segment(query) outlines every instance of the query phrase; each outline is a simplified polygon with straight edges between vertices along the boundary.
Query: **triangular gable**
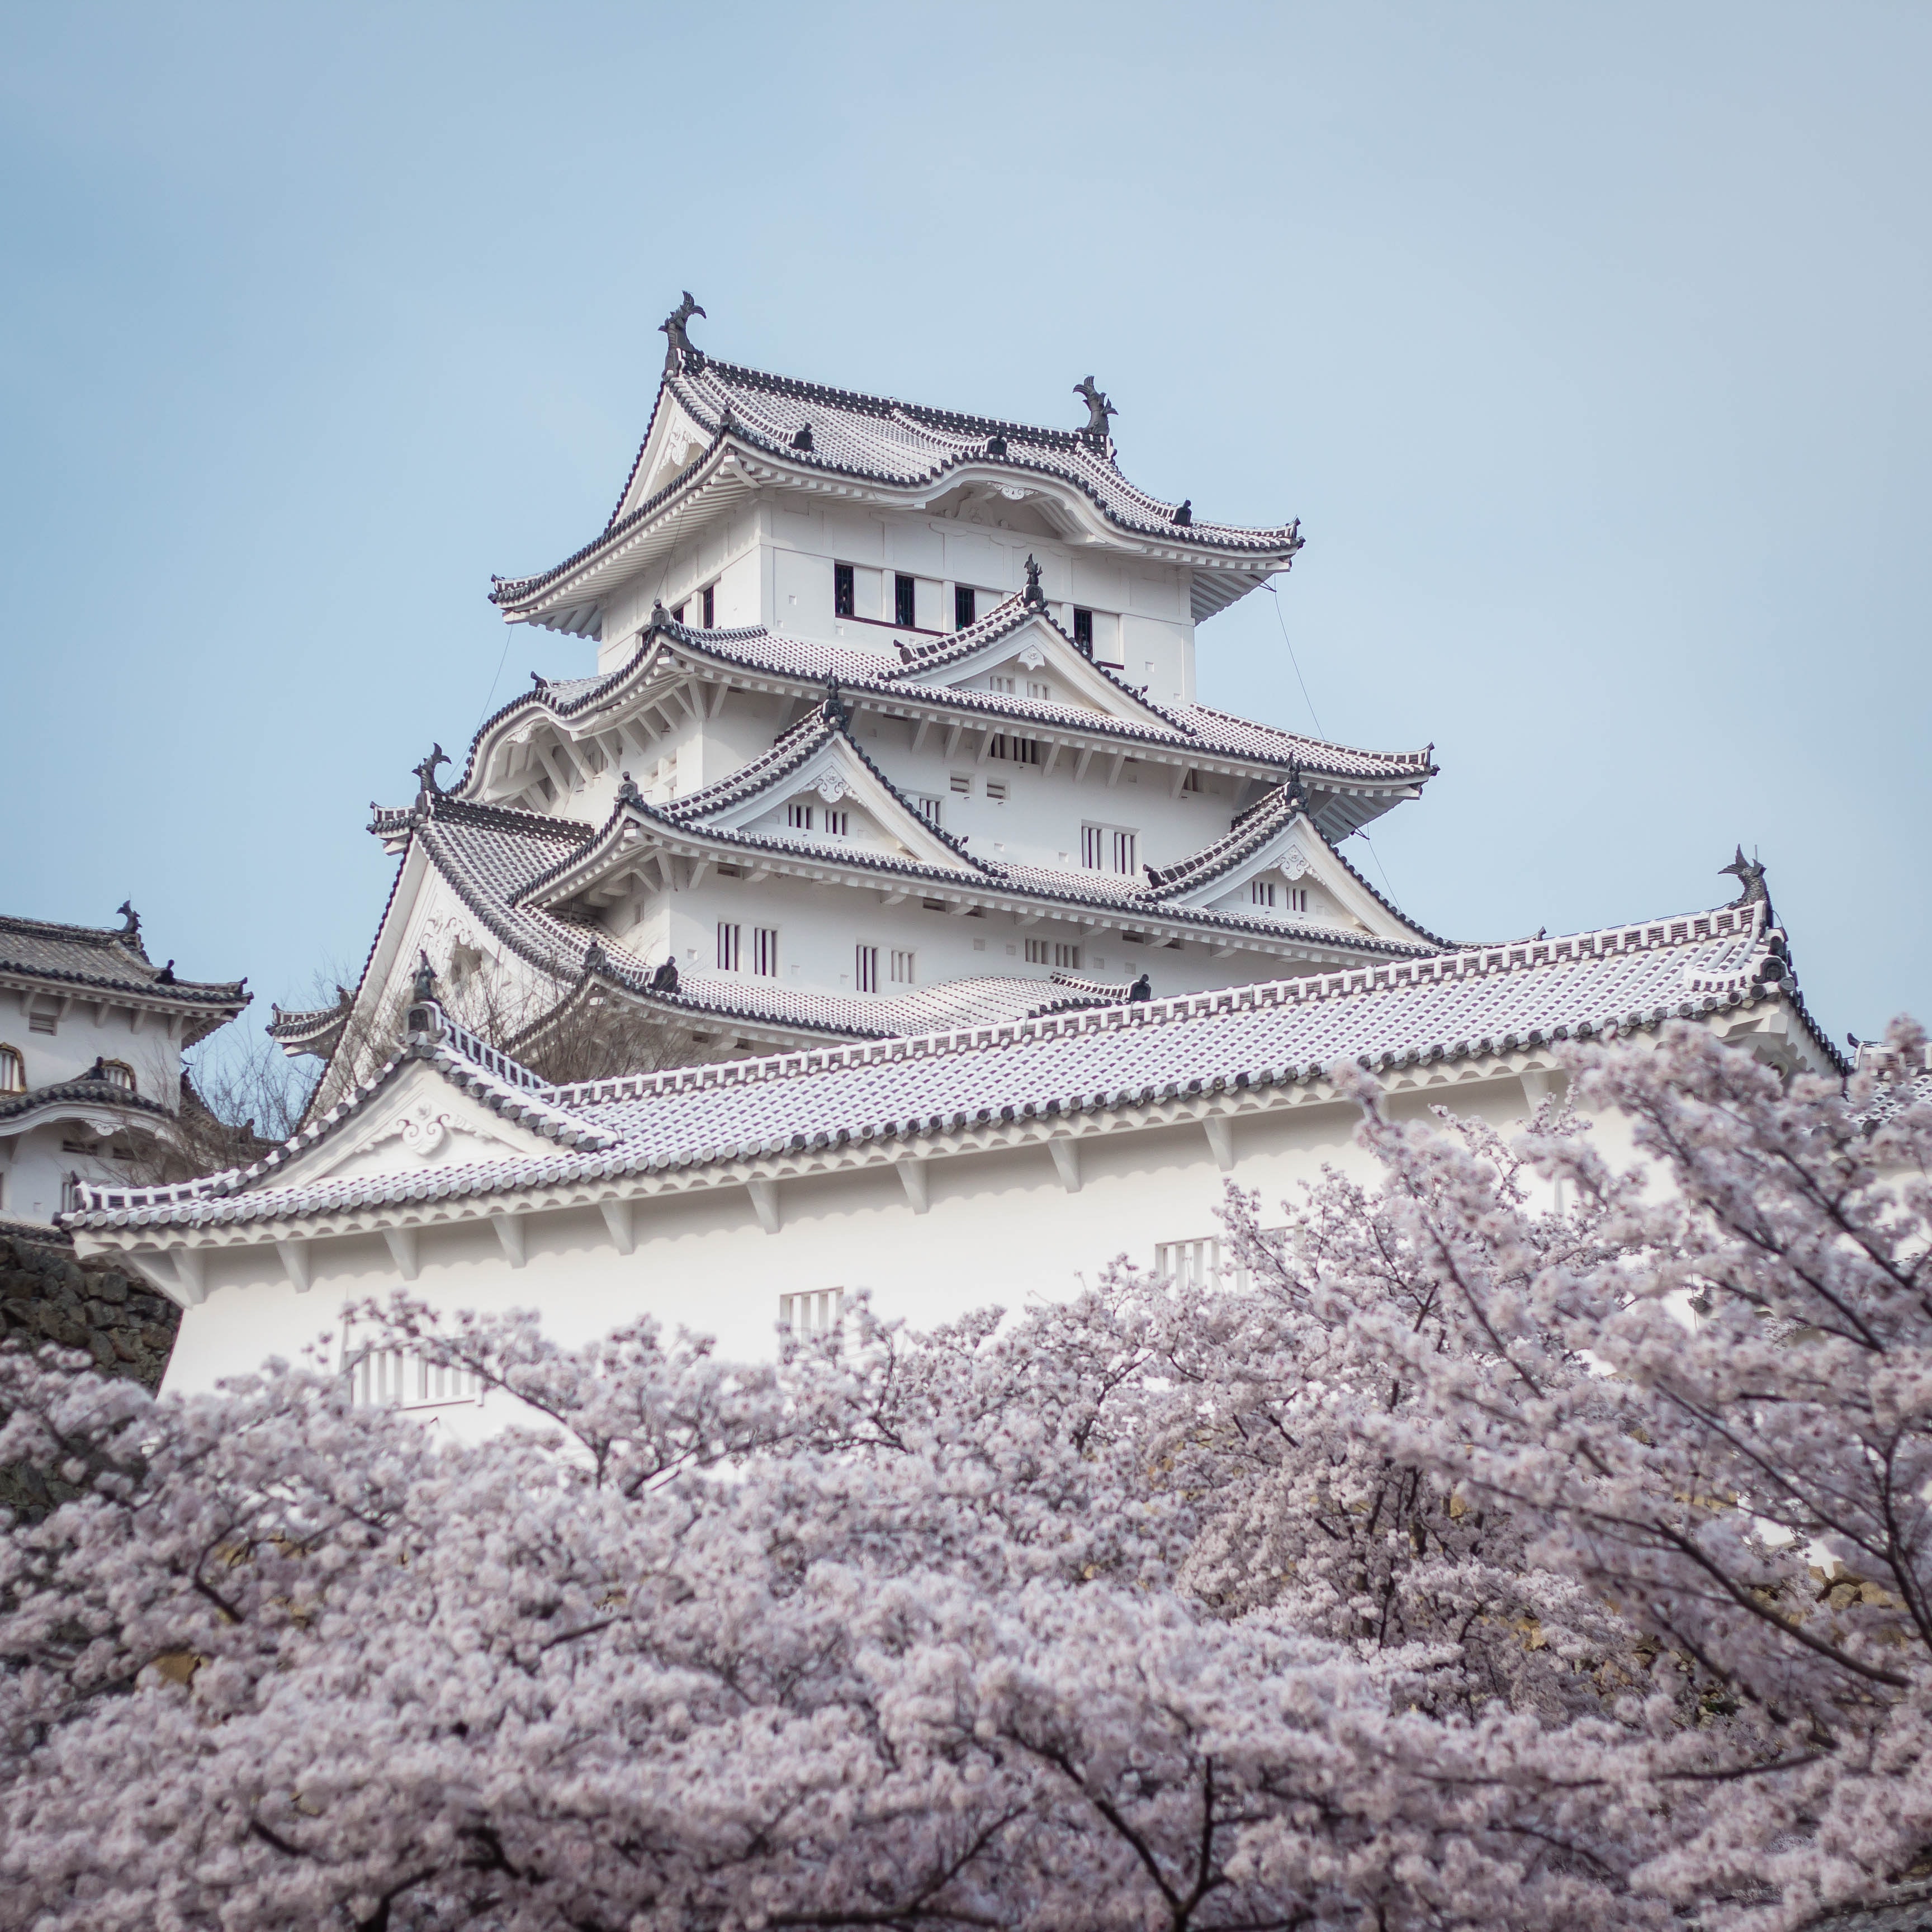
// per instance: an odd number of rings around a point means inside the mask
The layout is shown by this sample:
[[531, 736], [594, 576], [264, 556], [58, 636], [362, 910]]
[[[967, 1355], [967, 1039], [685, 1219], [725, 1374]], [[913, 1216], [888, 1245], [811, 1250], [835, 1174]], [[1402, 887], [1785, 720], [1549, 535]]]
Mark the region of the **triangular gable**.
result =
[[882, 851], [933, 869], [973, 875], [979, 870], [887, 782], [842, 729], [827, 728], [821, 741], [796, 761], [776, 767], [734, 800], [714, 810], [678, 811], [680, 820], [695, 826], [821, 846], [830, 854]]
[[1107, 674], [1082, 651], [1043, 609], [1029, 609], [1013, 598], [1012, 613], [1002, 606], [945, 646], [925, 652], [910, 662], [893, 681], [945, 688], [986, 688], [988, 678], [1010, 679], [1012, 695], [1022, 699], [1040, 694], [1029, 690], [1030, 685], [1044, 685], [1050, 694], [1042, 700], [1084, 710], [1168, 735], [1174, 731], [1174, 722]]
[[699, 424], [667, 383], [662, 386], [649, 428], [611, 521], [616, 523], [640, 505], [662, 492], [697, 463], [712, 440], [713, 432]]
[[235, 1191], [241, 1193], [380, 1174], [408, 1175], [485, 1162], [554, 1157], [560, 1141], [600, 1144], [602, 1137], [555, 1108], [536, 1089], [516, 1087], [446, 1045], [427, 1054], [418, 1051], [404, 1055], [361, 1090], [314, 1124], [285, 1154], [263, 1163], [263, 1171]]
[[1163, 874], [1154, 888], [1160, 902], [1178, 909], [1200, 910], [1296, 926], [1324, 926], [1384, 939], [1437, 944], [1433, 937], [1408, 920], [1365, 884], [1318, 830], [1300, 800], [1282, 796], [1215, 844]]

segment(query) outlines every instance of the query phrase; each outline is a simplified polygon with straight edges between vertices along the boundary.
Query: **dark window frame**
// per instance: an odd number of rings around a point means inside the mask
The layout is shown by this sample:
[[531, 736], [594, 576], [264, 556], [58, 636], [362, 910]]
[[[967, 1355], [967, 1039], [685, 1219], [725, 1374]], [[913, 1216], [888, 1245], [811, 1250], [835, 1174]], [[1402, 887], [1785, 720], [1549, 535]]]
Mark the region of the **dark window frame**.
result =
[[702, 591], [702, 627], [708, 630], [715, 628], [716, 604], [716, 586], [708, 586]]
[[904, 573], [896, 573], [894, 582], [894, 622], [899, 628], [916, 628], [916, 578]]
[[1094, 654], [1094, 614], [1093, 610], [1076, 607], [1073, 611], [1073, 639], [1077, 648], [1090, 658]]
[[970, 627], [976, 620], [976, 593], [973, 586], [955, 584], [955, 630], [963, 630]]
[[834, 615], [837, 617], [853, 617], [856, 616], [855, 567], [849, 563], [834, 563]]

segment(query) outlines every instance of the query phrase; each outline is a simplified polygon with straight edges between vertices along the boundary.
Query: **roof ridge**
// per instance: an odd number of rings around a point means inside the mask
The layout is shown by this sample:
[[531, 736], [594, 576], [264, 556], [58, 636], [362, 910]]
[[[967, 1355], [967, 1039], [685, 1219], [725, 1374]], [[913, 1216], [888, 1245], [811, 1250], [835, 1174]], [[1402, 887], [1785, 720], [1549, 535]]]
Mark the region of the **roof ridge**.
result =
[[764, 1081], [878, 1060], [938, 1057], [1010, 1045], [1022, 1039], [1058, 1036], [1039, 1030], [1076, 1024], [1082, 1030], [1164, 1024], [1217, 1011], [1234, 1011], [1378, 992], [1429, 980], [1528, 970], [1561, 958], [1684, 946], [1756, 932], [1756, 908], [1727, 906], [1544, 939], [1516, 940], [1490, 946], [1366, 963], [1343, 969], [1115, 1006], [1088, 1007], [1071, 1014], [996, 1022], [850, 1045], [795, 1049], [755, 1058], [611, 1077], [605, 1081], [580, 1082], [568, 1090], [577, 1098], [585, 1088], [626, 1089], [587, 1096], [605, 1100]]

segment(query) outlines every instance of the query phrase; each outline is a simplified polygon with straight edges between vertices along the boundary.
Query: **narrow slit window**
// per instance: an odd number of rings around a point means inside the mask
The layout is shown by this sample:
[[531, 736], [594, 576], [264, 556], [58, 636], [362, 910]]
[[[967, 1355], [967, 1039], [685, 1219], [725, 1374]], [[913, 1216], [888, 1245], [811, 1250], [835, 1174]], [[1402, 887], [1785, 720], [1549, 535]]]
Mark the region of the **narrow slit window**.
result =
[[1054, 946], [1054, 964], [1056, 968], [1064, 970], [1079, 970], [1082, 962], [1082, 947], [1078, 944], [1056, 942]]
[[1049, 963], [1051, 956], [1051, 943], [1043, 939], [1028, 938], [1024, 943], [1025, 958], [1028, 964], [1044, 964]]
[[716, 963], [719, 970], [736, 972], [740, 968], [741, 927], [736, 922], [721, 922], [716, 926]]
[[1308, 892], [1306, 888], [1289, 887], [1286, 892], [1287, 909], [1305, 914], [1308, 909]]
[[808, 831], [814, 829], [814, 808], [809, 805], [794, 802], [788, 806], [787, 824], [789, 828]]
[[920, 816], [937, 829], [941, 826], [942, 800], [938, 796], [920, 795], [916, 797], [915, 802]]
[[828, 834], [838, 836], [849, 836], [849, 812], [845, 810], [827, 808], [824, 814], [824, 829]]
[[1118, 874], [1129, 876], [1137, 871], [1137, 836], [1132, 830], [1115, 830], [1112, 835], [1112, 870]]
[[904, 628], [916, 628], [916, 584], [914, 577], [898, 573], [895, 578], [895, 623]]
[[878, 991], [878, 947], [861, 944], [855, 947], [855, 986], [857, 991], [867, 994]]
[[964, 585], [956, 585], [954, 596], [956, 630], [963, 630], [970, 627], [976, 620], [976, 593], [972, 586]]
[[716, 609], [716, 586], [706, 587], [701, 594], [702, 627], [709, 629], [715, 627]]
[[1276, 897], [1276, 886], [1273, 882], [1256, 880], [1251, 883], [1251, 902], [1258, 906], [1270, 908], [1275, 906]]
[[855, 568], [849, 563], [836, 563], [834, 569], [834, 615], [841, 617], [855, 616]]
[[778, 929], [772, 928], [754, 928], [754, 974], [760, 976], [776, 977], [778, 971]]
[[910, 950], [892, 949], [890, 952], [890, 965], [891, 980], [897, 984], [910, 985], [915, 982], [915, 953]]

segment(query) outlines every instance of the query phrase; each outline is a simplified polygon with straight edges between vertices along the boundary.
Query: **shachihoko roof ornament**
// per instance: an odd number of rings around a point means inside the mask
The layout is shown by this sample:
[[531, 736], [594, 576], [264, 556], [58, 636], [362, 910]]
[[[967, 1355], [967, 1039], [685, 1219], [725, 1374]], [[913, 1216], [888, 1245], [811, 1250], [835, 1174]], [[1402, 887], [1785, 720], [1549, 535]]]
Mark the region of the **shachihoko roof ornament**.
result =
[[674, 376], [690, 370], [694, 373], [702, 369], [705, 359], [703, 352], [691, 343], [687, 332], [688, 323], [694, 316], [706, 316], [706, 311], [694, 300], [690, 291], [685, 290], [681, 303], [658, 327], [668, 338], [664, 375]]
[[1112, 441], [1108, 420], [1118, 413], [1107, 397], [1096, 386], [1090, 374], [1074, 386], [1074, 393], [1081, 396], [1088, 406], [1089, 420], [1080, 434], [1091, 448], [1104, 453], [1110, 452]]

